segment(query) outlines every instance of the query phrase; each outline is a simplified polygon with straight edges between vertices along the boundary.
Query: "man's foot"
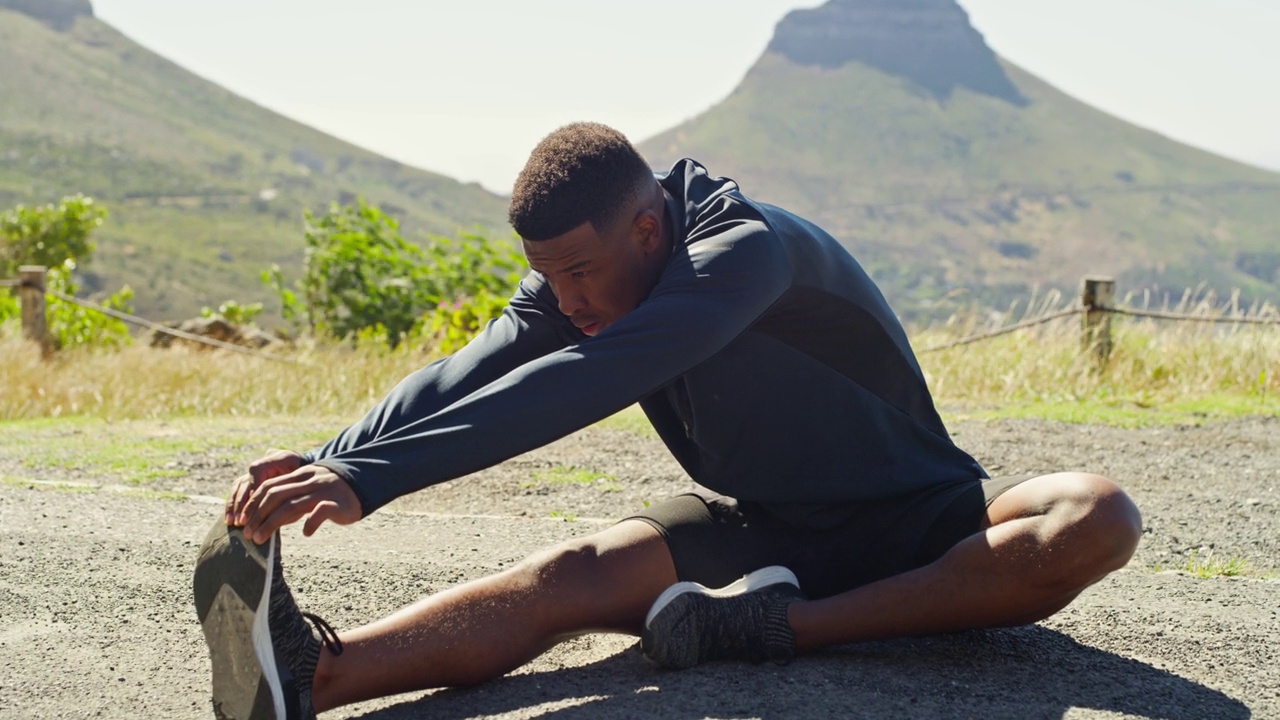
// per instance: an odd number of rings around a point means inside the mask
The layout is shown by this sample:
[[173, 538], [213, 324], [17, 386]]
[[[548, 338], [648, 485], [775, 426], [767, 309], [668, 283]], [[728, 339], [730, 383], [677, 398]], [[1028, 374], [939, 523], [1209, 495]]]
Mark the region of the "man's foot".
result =
[[[311, 702], [311, 686], [322, 642], [334, 655], [342, 652], [341, 642], [323, 620], [299, 610], [283, 578], [278, 532], [263, 546], [246, 539], [239, 528], [228, 527], [219, 519], [206, 537], [198, 558], [193, 582], [196, 606], [212, 662], [213, 710], [219, 720], [302, 720], [316, 717]], [[307, 617], [317, 624], [318, 638], [306, 621]]]
[[712, 660], [745, 659], [758, 663], [768, 659], [781, 665], [790, 662], [795, 654], [795, 635], [787, 619], [787, 605], [804, 598], [795, 575], [785, 567], [771, 566], [753, 572], [723, 588], [711, 589], [695, 582], [681, 582], [671, 586], [659, 596], [646, 617], [640, 645], [645, 657], [660, 667], [681, 669]]

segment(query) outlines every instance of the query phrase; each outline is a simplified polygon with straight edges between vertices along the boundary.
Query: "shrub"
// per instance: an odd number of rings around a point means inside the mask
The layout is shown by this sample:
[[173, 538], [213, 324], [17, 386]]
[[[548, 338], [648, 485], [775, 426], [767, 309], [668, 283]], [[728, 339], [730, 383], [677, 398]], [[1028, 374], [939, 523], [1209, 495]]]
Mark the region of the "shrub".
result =
[[14, 294], [5, 290], [0, 290], [0, 326], [8, 321], [16, 318], [20, 318], [21, 314], [21, 306], [19, 298]]
[[201, 317], [207, 317], [220, 316], [231, 324], [239, 326], [251, 324], [263, 310], [263, 303], [254, 303], [245, 305], [233, 300], [226, 300], [215, 310], [204, 306], [201, 311]]
[[90, 238], [92, 232], [101, 225], [107, 216], [107, 211], [88, 197], [77, 195], [65, 198], [56, 206], [51, 204], [40, 207], [19, 206], [0, 214], [0, 277], [14, 277], [20, 265], [40, 265], [50, 268], [60, 267], [66, 259], [85, 263], [95, 247]]
[[465, 345], [491, 321], [500, 316], [508, 304], [508, 296], [494, 294], [482, 288], [474, 297], [458, 299], [452, 302], [443, 301], [427, 316], [427, 324], [430, 335], [436, 340], [436, 347], [441, 353], [450, 354], [455, 352]]
[[480, 235], [463, 234], [457, 239], [440, 236], [432, 237], [427, 248], [429, 261], [426, 273], [433, 286], [431, 290], [440, 300], [478, 297], [483, 293], [510, 296], [528, 269], [527, 260], [513, 244], [492, 241]]
[[393, 349], [406, 338], [422, 335], [442, 303], [455, 304], [459, 298], [484, 298], [485, 307], [476, 312], [490, 312], [495, 296], [505, 296], [513, 290], [527, 266], [522, 255], [510, 244], [494, 243], [479, 235], [464, 235], [458, 239], [432, 237], [425, 249], [406, 241], [400, 234], [397, 221], [360, 199], [355, 206], [332, 205], [328, 213], [318, 218], [307, 212], [305, 238], [307, 247], [302, 277], [289, 287], [278, 265], [263, 273], [263, 281], [279, 294], [285, 319], [307, 327], [317, 334], [364, 344], [380, 337]]
[[[63, 198], [59, 204], [34, 207], [19, 205], [0, 214], [0, 277], [16, 276], [21, 265], [41, 265], [48, 268], [47, 287], [51, 291], [73, 297], [80, 288], [73, 277], [78, 264], [87, 262], [95, 247], [90, 238], [93, 231], [103, 223], [108, 213], [91, 198], [77, 195]], [[58, 349], [85, 346], [117, 347], [131, 342], [128, 327], [122, 322], [92, 309], [50, 296], [46, 311], [52, 343]], [[0, 323], [21, 316], [20, 300], [9, 292], [0, 295]], [[129, 312], [133, 291], [126, 286], [102, 303], [110, 309]]]
[[[50, 333], [55, 348], [62, 349], [83, 346], [114, 348], [130, 344], [131, 340], [128, 326], [123, 322], [100, 312], [56, 297], [49, 297], [47, 312]], [[75, 261], [68, 259], [56, 267], [50, 269], [47, 276], [48, 289], [73, 297], [79, 288], [74, 279]], [[125, 285], [121, 290], [113, 294], [100, 304], [108, 308], [131, 314], [132, 289]]]

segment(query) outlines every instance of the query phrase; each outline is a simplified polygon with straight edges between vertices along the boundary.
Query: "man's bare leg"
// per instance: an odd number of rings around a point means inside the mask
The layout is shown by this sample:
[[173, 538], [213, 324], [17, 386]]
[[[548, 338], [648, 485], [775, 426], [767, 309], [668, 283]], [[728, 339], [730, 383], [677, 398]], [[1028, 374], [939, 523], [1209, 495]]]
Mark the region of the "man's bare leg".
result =
[[[346, 651], [340, 656], [321, 653], [313, 694], [317, 712], [369, 698], [434, 687], [470, 685], [505, 674], [567, 637], [595, 630], [637, 633], [653, 600], [677, 579], [668, 548], [657, 531], [643, 522], [625, 522], [599, 533], [535, 555], [511, 570], [426, 598], [387, 618], [342, 635]], [[801, 650], [866, 640], [1030, 623], [1057, 612], [1088, 586], [1129, 561], [1141, 532], [1141, 516], [1126, 494], [1104, 477], [1079, 473], [1062, 473], [1032, 479], [1002, 494], [987, 511], [988, 528], [964, 540], [931, 565], [823, 600], [792, 603], [788, 615]]]
[[472, 685], [502, 675], [526, 663], [561, 640], [590, 631], [611, 631], [638, 634], [649, 607], [664, 589], [677, 581], [670, 553], [660, 534], [645, 522], [626, 521], [601, 532], [535, 554], [512, 569], [427, 597], [381, 620], [339, 635], [345, 651], [336, 657], [325, 651], [320, 654], [313, 689], [313, 701], [316, 712], [367, 699], [428, 688]]
[[787, 610], [800, 650], [877, 639], [1026, 624], [1045, 618], [1069, 604], [1082, 590], [1128, 562], [1141, 536], [1141, 515], [1126, 494], [1106, 477], [1081, 473], [1060, 473], [1030, 479], [999, 496], [987, 510], [987, 528], [959, 543], [933, 564], [829, 598], [791, 604]]

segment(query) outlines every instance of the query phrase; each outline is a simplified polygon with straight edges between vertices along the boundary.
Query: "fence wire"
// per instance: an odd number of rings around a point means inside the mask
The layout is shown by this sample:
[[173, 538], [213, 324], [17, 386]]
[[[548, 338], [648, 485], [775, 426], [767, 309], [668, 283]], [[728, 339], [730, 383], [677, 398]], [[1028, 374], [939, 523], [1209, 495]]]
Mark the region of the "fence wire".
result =
[[46, 289], [46, 293], [61, 300], [73, 303], [86, 308], [97, 311], [125, 322], [183, 339], [263, 359], [290, 364], [300, 364], [297, 360], [262, 352], [231, 343], [205, 337], [166, 326], [132, 315], [109, 308], [56, 291]]
[[1237, 316], [1212, 316], [1144, 310], [1134, 308], [1116, 307], [1106, 308], [1078, 306], [1024, 321], [988, 332], [970, 336], [946, 343], [922, 349], [916, 354], [924, 354], [965, 345], [993, 338], [1076, 314], [1092, 311], [1133, 317], [1180, 321], [1269, 325], [1280, 325], [1280, 318], [1272, 318]]
[[[1178, 321], [1267, 325], [1280, 325], [1280, 318], [1236, 316], [1215, 316], [1145, 310], [1121, 307], [1104, 308], [1076, 306], [993, 330], [922, 349], [916, 352], [920, 355], [944, 350], [979, 342], [1089, 311], [1107, 312], [1113, 314], [1134, 317]], [[120, 320], [179, 338], [259, 358], [292, 364], [301, 364], [297, 360], [266, 353], [230, 343], [189, 333], [55, 291], [46, 289], [48, 295], [97, 311]], [[13, 287], [22, 285], [23, 281], [16, 279], [0, 279], [0, 287]]]
[[988, 332], [970, 336], [950, 342], [933, 346], [920, 350], [917, 354], [924, 354], [970, 344], [1004, 335], [1023, 329], [1046, 323], [1065, 317], [1085, 312], [1086, 308], [1078, 306], [1024, 321]]
[[1220, 316], [1198, 315], [1134, 309], [1134, 308], [1108, 308], [1106, 311], [1115, 314], [1137, 317], [1179, 321], [1271, 325], [1280, 325], [1280, 317], [1274, 318], [1269, 318], [1238, 316]]

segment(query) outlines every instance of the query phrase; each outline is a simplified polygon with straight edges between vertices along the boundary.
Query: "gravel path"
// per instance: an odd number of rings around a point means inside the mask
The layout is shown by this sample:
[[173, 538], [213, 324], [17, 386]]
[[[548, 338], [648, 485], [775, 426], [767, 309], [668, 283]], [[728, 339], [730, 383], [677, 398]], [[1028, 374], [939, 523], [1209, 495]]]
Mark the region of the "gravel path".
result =
[[[802, 658], [788, 667], [715, 664], [677, 673], [655, 671], [640, 658], [628, 637], [595, 634], [563, 644], [514, 674], [478, 688], [419, 693], [351, 707], [325, 717], [412, 718], [613, 718], [970, 717], [997, 718], [1280, 718], [1280, 419], [1254, 418], [1196, 427], [1129, 430], [1031, 421], [953, 423], [957, 441], [998, 474], [1078, 468], [1110, 475], [1130, 490], [1144, 514], [1146, 530], [1135, 560], [1047, 622], [1023, 628], [850, 646]], [[237, 467], [229, 460], [189, 461], [189, 475], [171, 483], [188, 497], [42, 484], [96, 481], [82, 472], [28, 467], [11, 448], [0, 456], [0, 619], [0, 718], [208, 718], [208, 663], [191, 601], [190, 574], [198, 543], [220, 507], [206, 497], [222, 495]], [[287, 573], [302, 603], [340, 628], [362, 623], [425, 594], [508, 566], [535, 548], [593, 529], [691, 485], [654, 437], [597, 427], [482, 473], [405, 498], [352, 528], [327, 528], [310, 540], [291, 530], [285, 536]], [[1244, 577], [1200, 577], [1184, 571], [1197, 561], [1244, 560]]]

